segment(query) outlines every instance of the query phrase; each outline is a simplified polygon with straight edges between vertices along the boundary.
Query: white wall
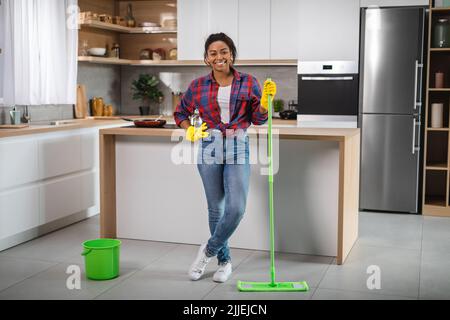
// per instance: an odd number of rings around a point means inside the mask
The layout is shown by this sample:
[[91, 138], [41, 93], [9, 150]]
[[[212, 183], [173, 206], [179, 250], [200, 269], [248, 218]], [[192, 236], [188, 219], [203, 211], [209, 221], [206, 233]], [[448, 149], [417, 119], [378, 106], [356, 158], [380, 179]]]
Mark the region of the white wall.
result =
[[377, 5], [381, 7], [396, 6], [421, 6], [423, 5], [428, 6], [430, 1], [426, 0], [360, 0], [360, 6], [363, 7], [367, 7], [370, 5]]
[[318, 60], [351, 60], [358, 61], [359, 53], [359, 29], [360, 5], [359, 0], [299, 0], [299, 39], [298, 58], [303, 61]]

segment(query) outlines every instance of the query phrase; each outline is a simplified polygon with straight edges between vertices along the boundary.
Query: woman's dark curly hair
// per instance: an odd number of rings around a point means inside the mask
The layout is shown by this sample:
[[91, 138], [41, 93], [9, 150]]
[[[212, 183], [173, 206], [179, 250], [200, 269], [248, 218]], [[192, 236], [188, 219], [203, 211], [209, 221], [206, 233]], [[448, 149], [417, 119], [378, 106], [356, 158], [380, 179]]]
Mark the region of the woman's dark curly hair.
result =
[[217, 33], [209, 35], [205, 43], [204, 60], [206, 64], [207, 54], [207, 52], [210, 45], [214, 42], [218, 41], [222, 41], [227, 44], [231, 52], [232, 60], [232, 62], [234, 62], [236, 58], [237, 54], [237, 50], [233, 40], [224, 33], [220, 32], [222, 33]]

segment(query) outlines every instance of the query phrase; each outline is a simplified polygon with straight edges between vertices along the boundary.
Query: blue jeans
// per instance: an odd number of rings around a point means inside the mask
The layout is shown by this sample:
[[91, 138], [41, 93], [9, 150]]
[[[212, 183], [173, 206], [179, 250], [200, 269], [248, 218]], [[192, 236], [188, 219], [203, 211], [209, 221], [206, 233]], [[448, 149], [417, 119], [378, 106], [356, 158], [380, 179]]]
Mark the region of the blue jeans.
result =
[[[207, 256], [217, 256], [219, 264], [223, 264], [231, 260], [228, 240], [237, 228], [245, 212], [250, 177], [249, 146], [248, 136], [221, 138], [221, 133], [213, 132], [209, 138], [203, 140], [199, 150], [199, 158], [197, 166], [203, 183], [207, 200], [208, 209], [209, 225], [211, 236], [207, 243], [206, 252]], [[216, 148], [212, 148], [214, 144]]]

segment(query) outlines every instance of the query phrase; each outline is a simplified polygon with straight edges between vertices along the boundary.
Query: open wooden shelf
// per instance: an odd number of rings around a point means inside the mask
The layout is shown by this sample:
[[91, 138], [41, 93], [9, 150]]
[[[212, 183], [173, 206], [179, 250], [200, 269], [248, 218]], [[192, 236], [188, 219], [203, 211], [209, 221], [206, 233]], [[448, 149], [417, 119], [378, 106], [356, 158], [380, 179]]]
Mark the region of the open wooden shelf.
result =
[[80, 23], [80, 28], [94, 28], [103, 30], [107, 30], [121, 33], [138, 34], [160, 34], [164, 33], [171, 34], [176, 34], [178, 30], [161, 28], [156, 29], [151, 27], [150, 28], [140, 27], [132, 28], [104, 22], [93, 20], [87, 20]]
[[[450, 103], [450, 59], [448, 53], [450, 53], [450, 48], [438, 48], [432, 47], [432, 34], [433, 28], [438, 19], [450, 15], [450, 7], [440, 8], [433, 8], [434, 1], [430, 1], [429, 9], [430, 11], [430, 17], [428, 20], [428, 42], [427, 46], [428, 50], [426, 70], [427, 70], [426, 88], [425, 119], [424, 149], [422, 214], [425, 215], [450, 217], [450, 207], [449, 198], [450, 190], [449, 186], [450, 180], [449, 174], [450, 172], [448, 163], [449, 159], [450, 133], [449, 125], [450, 119], [449, 107]], [[431, 128], [431, 107], [433, 103], [443, 103], [444, 107], [443, 114], [443, 128]], [[435, 88], [435, 74], [439, 71], [444, 71], [444, 88]]]

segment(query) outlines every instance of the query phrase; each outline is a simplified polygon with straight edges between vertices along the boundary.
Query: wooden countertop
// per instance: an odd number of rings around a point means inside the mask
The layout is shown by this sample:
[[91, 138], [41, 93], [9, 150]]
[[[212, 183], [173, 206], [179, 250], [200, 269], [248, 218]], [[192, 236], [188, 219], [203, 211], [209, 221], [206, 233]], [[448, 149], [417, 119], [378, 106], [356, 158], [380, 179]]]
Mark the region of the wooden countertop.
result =
[[[318, 128], [279, 127], [274, 123], [273, 130], [274, 134], [277, 129], [281, 138], [288, 139], [316, 140], [335, 141], [341, 141], [359, 134], [360, 129], [354, 128], [338, 128], [334, 129]], [[144, 136], [164, 136], [171, 137], [175, 130], [180, 130], [182, 129], [168, 128], [137, 128], [133, 126], [102, 129], [100, 131], [100, 135]], [[257, 127], [249, 127], [248, 132], [250, 135], [261, 132], [263, 133], [267, 132], [267, 127], [259, 126]]]

